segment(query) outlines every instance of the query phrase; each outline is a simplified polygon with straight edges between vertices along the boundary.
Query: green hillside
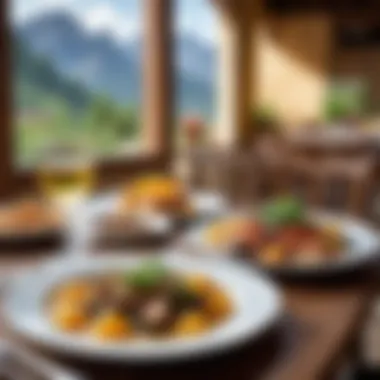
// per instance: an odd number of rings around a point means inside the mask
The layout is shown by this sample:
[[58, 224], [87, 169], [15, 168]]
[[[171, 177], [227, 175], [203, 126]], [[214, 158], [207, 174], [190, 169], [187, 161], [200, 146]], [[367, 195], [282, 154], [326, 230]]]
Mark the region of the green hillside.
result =
[[21, 40], [21, 39], [15, 36], [13, 45], [14, 79], [14, 83], [16, 84], [15, 99], [17, 107], [24, 109], [27, 108], [33, 108], [46, 107], [46, 104], [50, 104], [54, 100], [59, 101], [73, 110], [82, 110], [90, 104], [91, 100], [91, 96], [89, 92], [78, 84], [74, 82], [62, 77], [54, 67], [44, 58], [35, 56]]
[[68, 143], [82, 144], [94, 154], [99, 156], [119, 154], [128, 141], [136, 139], [139, 129], [139, 124], [135, 111], [121, 106], [100, 94], [93, 94], [75, 82], [62, 76], [49, 61], [32, 53], [20, 38], [15, 37], [13, 47], [13, 63], [15, 115], [16, 122], [15, 139], [17, 164], [21, 166], [34, 166], [43, 156], [43, 152], [51, 146], [61, 142]]

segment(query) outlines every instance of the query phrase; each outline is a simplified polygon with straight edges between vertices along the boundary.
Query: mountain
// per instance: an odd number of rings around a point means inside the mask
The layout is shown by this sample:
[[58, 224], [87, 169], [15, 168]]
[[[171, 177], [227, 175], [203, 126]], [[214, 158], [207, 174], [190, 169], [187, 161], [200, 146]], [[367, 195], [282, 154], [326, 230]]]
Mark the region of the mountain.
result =
[[87, 90], [77, 83], [71, 80], [64, 78], [54, 67], [50, 62], [35, 55], [17, 35], [13, 35], [13, 62], [15, 63], [13, 75], [16, 85], [15, 98], [18, 108], [29, 109], [41, 106], [48, 101], [55, 100], [69, 107], [74, 110], [79, 110], [87, 107], [91, 100], [91, 95]]
[[[141, 101], [142, 73], [142, 42], [140, 38], [134, 39], [122, 45], [114, 40], [112, 36], [105, 34], [91, 35], [83, 28], [72, 15], [59, 11], [40, 16], [19, 27], [18, 31], [24, 40], [33, 51], [50, 59], [59, 72], [69, 78], [77, 81], [95, 92], [100, 92], [111, 97], [118, 102], [139, 105]], [[206, 115], [210, 115], [213, 105], [213, 93], [216, 56], [214, 50], [205, 43], [187, 35], [180, 35], [175, 40], [176, 63], [175, 72], [177, 89], [176, 89], [178, 105], [182, 111], [188, 111], [195, 110]]]
[[212, 85], [215, 81], [215, 77], [217, 62], [215, 49], [195, 37], [184, 34], [181, 34], [175, 42], [175, 47], [177, 67], [178, 71], [187, 76], [199, 81]]
[[61, 73], [70, 78], [79, 81], [92, 90], [99, 91], [117, 100], [132, 103], [137, 103], [140, 97], [139, 67], [127, 57], [108, 35], [103, 35], [94, 37], [87, 34], [70, 15], [63, 13], [53, 13], [34, 20], [22, 27], [19, 31], [23, 39], [35, 53], [49, 58], [54, 65]]

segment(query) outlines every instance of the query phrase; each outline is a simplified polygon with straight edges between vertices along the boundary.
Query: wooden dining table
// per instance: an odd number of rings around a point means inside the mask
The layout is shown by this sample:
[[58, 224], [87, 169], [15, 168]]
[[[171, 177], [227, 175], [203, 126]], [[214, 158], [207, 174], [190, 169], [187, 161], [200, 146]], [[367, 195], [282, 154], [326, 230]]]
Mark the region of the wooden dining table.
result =
[[[355, 273], [353, 272], [337, 278], [285, 280], [276, 279], [284, 293], [284, 313], [273, 328], [248, 345], [212, 357], [195, 360], [191, 358], [184, 362], [177, 363], [133, 365], [126, 363], [110, 364], [80, 360], [46, 352], [42, 354], [81, 373], [85, 379], [92, 380], [198, 379], [246, 380], [334, 380], [347, 361], [354, 364], [360, 359], [359, 354], [360, 338], [374, 298], [377, 284], [376, 266]], [[37, 249], [33, 252], [0, 252], [0, 277], [5, 273], [16, 273], [33, 268], [54, 255]], [[20, 337], [14, 337], [2, 322], [0, 333], [0, 337], [10, 337], [21, 342]], [[99, 250], [94, 256], [108, 254]]]

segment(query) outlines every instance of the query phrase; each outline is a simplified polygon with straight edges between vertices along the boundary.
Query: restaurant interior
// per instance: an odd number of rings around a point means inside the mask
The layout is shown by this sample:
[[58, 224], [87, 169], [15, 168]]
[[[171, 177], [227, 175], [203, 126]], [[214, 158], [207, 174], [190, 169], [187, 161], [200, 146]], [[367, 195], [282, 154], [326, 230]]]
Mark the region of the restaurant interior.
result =
[[149, 380], [153, 378], [223, 380], [380, 380], [380, 302], [379, 298], [380, 228], [380, 27], [380, 4], [375, 0], [89, 0], [3, 0], [0, 5], [0, 380]]

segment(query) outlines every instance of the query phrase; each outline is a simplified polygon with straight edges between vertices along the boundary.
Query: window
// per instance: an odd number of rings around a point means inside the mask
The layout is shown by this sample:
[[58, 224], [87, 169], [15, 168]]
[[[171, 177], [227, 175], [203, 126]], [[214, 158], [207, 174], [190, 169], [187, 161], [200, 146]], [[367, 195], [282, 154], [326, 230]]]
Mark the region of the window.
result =
[[[6, 0], [0, 2], [0, 49], [2, 56], [0, 63], [0, 122], [0, 149], [2, 156], [0, 162], [0, 193], [6, 196], [12, 194], [17, 190], [26, 191], [33, 190], [35, 165], [44, 149], [58, 139], [90, 142], [98, 156], [97, 165], [101, 184], [124, 180], [128, 174], [142, 170], [161, 170], [167, 166], [171, 156], [173, 103], [171, 55], [172, 0], [88, 0], [84, 1], [64, 0], [26, 0], [21, 8], [16, 8], [18, 0]], [[99, 130], [85, 133], [86, 128], [77, 128], [84, 119], [82, 126], [93, 121], [89, 118], [81, 119], [79, 111], [74, 106], [68, 122], [57, 117], [61, 123], [46, 125], [46, 133], [33, 134], [28, 129], [23, 138], [22, 129], [19, 122], [22, 118], [21, 105], [28, 101], [39, 110], [47, 110], [44, 105], [51, 105], [55, 99], [54, 95], [45, 96], [39, 108], [39, 96], [31, 97], [27, 91], [20, 97], [21, 91], [17, 91], [17, 79], [22, 77], [16, 73], [26, 67], [17, 67], [16, 54], [25, 54], [26, 58], [30, 58], [29, 48], [16, 44], [16, 27], [37, 11], [45, 13], [54, 10], [74, 14], [73, 7], [95, 6], [100, 4], [108, 7], [120, 4], [141, 15], [135, 24], [128, 23], [128, 12], [117, 12], [118, 16], [126, 21], [127, 28], [122, 29], [121, 38], [140, 34], [144, 43], [139, 46], [134, 44], [137, 58], [141, 53], [140, 78], [129, 76], [128, 80], [141, 82], [140, 90], [134, 99], [140, 98], [141, 103], [126, 102], [119, 105], [112, 104], [116, 108], [125, 110], [136, 104], [136, 124], [128, 123], [131, 128], [124, 128], [113, 127], [117, 138], [111, 135], [108, 140], [99, 138], [100, 133], [106, 134], [107, 126], [99, 122]], [[83, 77], [71, 77], [63, 76], [60, 68], [52, 68], [48, 62], [49, 56], [38, 54], [37, 61], [44, 66], [49, 77], [55, 77], [55, 81], [48, 86], [48, 90], [60, 89], [59, 96], [66, 95], [76, 94], [74, 98], [80, 103], [88, 92], [95, 93], [96, 100], [103, 106], [104, 97], [108, 101], [109, 95], [88, 89]], [[110, 18], [104, 11], [98, 11], [98, 22], [87, 26], [90, 32], [109, 36]], [[139, 154], [122, 154], [133, 151], [127, 141], [136, 142], [142, 149], [138, 149]], [[65, 115], [59, 107], [53, 107], [54, 112], [47, 111], [45, 117]], [[55, 129], [67, 130], [62, 125], [68, 126], [68, 136], [59, 136]], [[25, 110], [24, 115], [39, 116], [38, 112]], [[81, 50], [80, 41], [76, 50], [72, 54], [79, 54]], [[59, 86], [62, 82], [70, 84], [63, 89]], [[28, 60], [23, 59], [18, 61], [21, 66]], [[120, 49], [124, 45], [118, 42], [116, 48]], [[43, 119], [35, 123], [39, 128]], [[37, 91], [37, 95], [43, 95], [43, 91]], [[30, 122], [27, 116], [22, 120]], [[112, 147], [104, 150], [112, 142]], [[31, 73], [27, 69], [25, 75]], [[30, 85], [25, 87], [34, 88]]]
[[195, 117], [200, 118], [208, 124], [212, 124], [215, 112], [217, 69], [217, 48], [216, 43], [217, 39], [216, 16], [216, 12], [215, 8], [210, 0], [175, 0], [175, 58], [176, 74], [175, 81], [177, 117], [180, 123], [184, 118]]
[[141, 147], [141, 136], [142, 70], [142, 43], [143, 2], [138, 0], [98, 0], [82, 1], [12, 0], [12, 39], [15, 145], [14, 157], [18, 167], [33, 166], [39, 159], [44, 150], [57, 142], [81, 142], [98, 157], [119, 156]]

